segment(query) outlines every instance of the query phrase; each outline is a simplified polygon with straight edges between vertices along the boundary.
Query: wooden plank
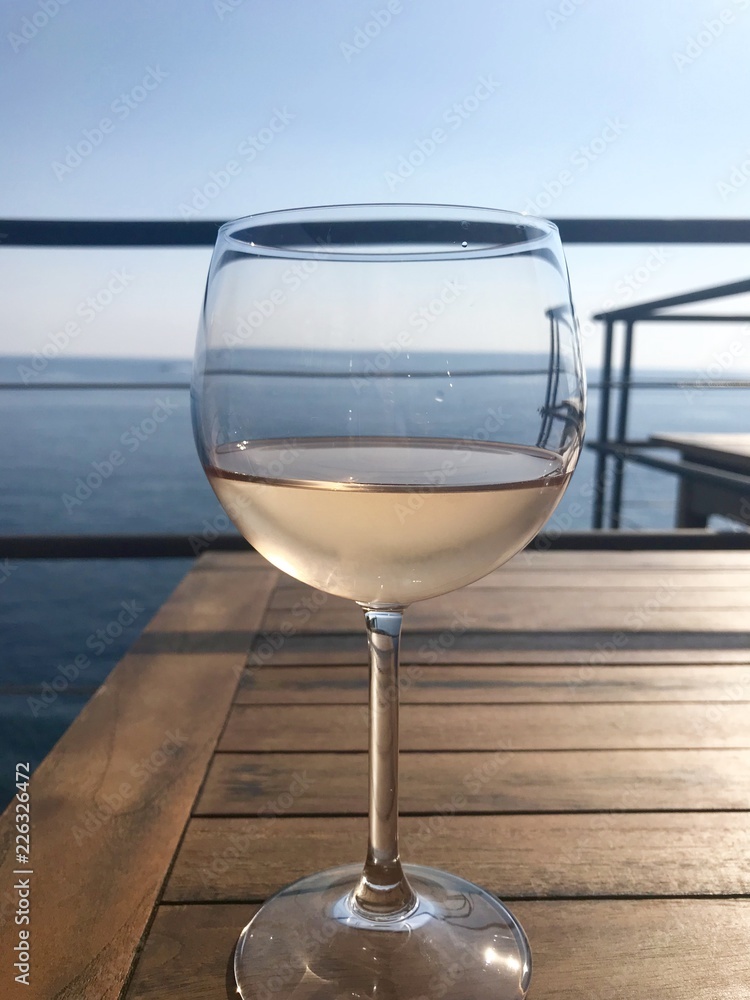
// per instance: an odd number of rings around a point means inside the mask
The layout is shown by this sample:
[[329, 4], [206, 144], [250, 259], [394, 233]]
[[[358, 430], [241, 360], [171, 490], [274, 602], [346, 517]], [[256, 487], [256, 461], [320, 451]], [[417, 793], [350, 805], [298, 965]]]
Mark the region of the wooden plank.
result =
[[[448, 599], [440, 599], [436, 608], [428, 606], [431, 602], [410, 606], [405, 617], [405, 629], [412, 632], [436, 629], [445, 633], [483, 630], [542, 631], [556, 630], [572, 632], [584, 619], [588, 630], [619, 632], [640, 631], [647, 624], [649, 629], [660, 632], [736, 632], [746, 634], [750, 631], [750, 609], [739, 608], [683, 609], [660, 605], [651, 608], [647, 598], [622, 607], [592, 603], [582, 616], [582, 602], [566, 605], [563, 600], [539, 605], [535, 597], [506, 604], [496, 598], [490, 603], [475, 602], [458, 592]], [[358, 631], [363, 628], [361, 611], [354, 605], [336, 605], [331, 602], [305, 620], [305, 632], [322, 634]], [[294, 625], [294, 620], [285, 612], [270, 611], [264, 623], [264, 632], [282, 634]]]
[[[747, 702], [710, 705], [685, 703], [575, 704], [479, 705], [404, 705], [401, 714], [401, 746], [403, 750], [450, 750], [637, 749], [750, 747], [750, 709]], [[318, 705], [313, 712], [303, 705], [264, 706], [234, 705], [218, 749], [226, 751], [338, 751], [365, 750], [367, 739], [367, 713], [364, 705], [344, 712], [339, 705]]]
[[[514, 703], [520, 702], [647, 701], [736, 701], [738, 696], [750, 701], [750, 667], [735, 665], [693, 665], [663, 666], [581, 666], [405, 665], [399, 678], [401, 703], [501, 702]], [[262, 667], [245, 670], [235, 700], [241, 704], [313, 704], [323, 702], [366, 704], [368, 696], [368, 667], [363, 663], [359, 665], [293, 667]]]
[[[641, 549], [629, 551], [619, 551], [590, 549], [583, 551], [569, 550], [543, 551], [527, 548], [515, 556], [507, 563], [493, 572], [499, 576], [507, 575], [519, 570], [532, 570], [539, 573], [571, 571], [622, 573], [636, 570], [654, 572], [678, 572], [686, 570], [691, 572], [713, 570], [747, 571], [750, 567], [750, 550], [678, 550], [660, 551]], [[217, 560], [227, 557], [231, 553], [214, 553]], [[293, 581], [292, 577], [286, 576], [285, 581]], [[236, 557], [245, 553], [234, 553]]]
[[[581, 567], [570, 569], [538, 569], [522, 567], [513, 568], [509, 566], [467, 586], [465, 590], [488, 590], [523, 589], [542, 585], [550, 589], [580, 590], [605, 589], [615, 592], [621, 589], [633, 590], [652, 589], [659, 578], [654, 570], [621, 568], [609, 569], [602, 567], [595, 570]], [[750, 581], [750, 567], [744, 569], [704, 568], [670, 569], [666, 573], [673, 578], [680, 590], [725, 591], [747, 586]], [[286, 586], [280, 589], [280, 593], [285, 594], [289, 591]]]
[[[263, 570], [278, 570], [261, 555], [253, 550], [231, 551], [222, 552], [208, 550], [201, 557], [195, 568], [195, 572], [219, 570], [223, 572]], [[292, 577], [284, 577], [289, 581]]]
[[[450, 594], [413, 605], [407, 612], [407, 621], [414, 623], [423, 620], [439, 619], [440, 624], [447, 624], [459, 610], [476, 618], [494, 614], [500, 609], [507, 613], [526, 610], [530, 601], [538, 601], [546, 605], [552, 603], [565, 610], [580, 613], [581, 601], [592, 601], [595, 607], [626, 613], [641, 608], [650, 611], [652, 599], [662, 600], [656, 596], [660, 588], [597, 587], [585, 588], [524, 587], [516, 588], [510, 583], [502, 588], [465, 588]], [[709, 609], [746, 611], [750, 606], [750, 574], [740, 587], [713, 588], [700, 587], [675, 589], [664, 599], [663, 610], [677, 611]], [[269, 606], [269, 623], [283, 616], [288, 618], [297, 605], [294, 595], [282, 595]], [[337, 614], [352, 610], [351, 602], [331, 597], [328, 613], [332, 613], [334, 599]], [[351, 621], [359, 623], [361, 612], [355, 606]], [[313, 610], [310, 617], [317, 615]]]
[[239, 933], [257, 909], [257, 905], [159, 906], [132, 981], [124, 1000], [223, 1000], [237, 996], [233, 973], [233, 952]]
[[[116, 998], [127, 976], [133, 953], [144, 930], [206, 768], [237, 680], [237, 657], [129, 656], [125, 657], [35, 773], [31, 783], [33, 882], [32, 886], [33, 938], [44, 943], [33, 964], [33, 978], [40, 997]], [[0, 930], [3, 952], [9, 954], [18, 932], [10, 923]], [[12, 886], [12, 856], [4, 850], [3, 886]], [[9, 812], [2, 817], [4, 848], [11, 839]], [[71, 892], [86, 902], [71, 919]]]
[[[586, 586], [587, 577], [605, 586], [618, 587], [618, 577], [632, 582], [634, 586], [649, 585], [655, 571], [678, 573], [681, 585], [698, 587], [703, 573], [726, 587], [745, 580], [750, 572], [750, 552], [741, 550], [663, 551], [563, 551], [541, 552], [527, 549], [500, 568], [466, 589], [505, 586], [506, 579], [512, 577], [513, 585], [530, 586], [541, 574], [557, 583], [568, 584], [573, 573], [575, 586]], [[206, 551], [196, 569], [228, 572], [275, 568], [258, 553], [251, 551], [227, 552]], [[305, 585], [282, 572], [279, 584], [280, 592], [304, 589]]]
[[[716, 635], [706, 637], [711, 641], [678, 646], [676, 634], [666, 637], [674, 644], [667, 646], [663, 641], [650, 648], [640, 645], [636, 647], [629, 641], [621, 648], [614, 647], [611, 634], [594, 633], [587, 637], [578, 636], [575, 644], [544, 645], [537, 641], [521, 648], [507, 643], [507, 633], [500, 640], [496, 637], [473, 633], [458, 636], [452, 646], [440, 645], [439, 633], [415, 635], [406, 630], [401, 647], [401, 664], [440, 665], [571, 665], [588, 669], [598, 664], [621, 665], [750, 664], [750, 650], [740, 640], [722, 648]], [[300, 634], [289, 638], [276, 649], [263, 639], [257, 640], [247, 659], [251, 669], [266, 666], [270, 668], [297, 666], [350, 665], [358, 660], [364, 664], [367, 659], [366, 641], [363, 633], [333, 636]]]
[[[616, 900], [520, 901], [511, 905], [532, 943], [533, 971], [530, 998], [538, 1000], [643, 1000], [656, 997], [697, 1000], [747, 1000], [747, 942], [750, 937], [750, 903], [746, 900]], [[228, 970], [237, 936], [255, 908], [247, 905], [160, 906], [126, 1000], [225, 1000], [235, 989]]]
[[[151, 655], [134, 653], [124, 658], [34, 774], [31, 784], [32, 818], [32, 932], [37, 944], [33, 966], [34, 995], [65, 1000], [114, 1000], [119, 997], [199, 788], [241, 672], [242, 658], [235, 655]], [[148, 629], [190, 629], [202, 612], [192, 604], [196, 599], [216, 607], [225, 588], [222, 574], [202, 573], [200, 588], [190, 573]], [[246, 607], [244, 623], [249, 630], [258, 625], [276, 575], [265, 571], [257, 575], [254, 608]], [[0, 821], [0, 842], [5, 860], [0, 869], [0, 881], [4, 887], [13, 885], [12, 814], [8, 809]], [[16, 926], [9, 921], [0, 928], [0, 951], [8, 956], [18, 939]]]
[[[682, 588], [679, 577], [671, 572], [658, 576], [652, 573], [650, 586], [627, 589], [627, 577], [617, 576], [618, 588], [596, 586], [596, 577], [584, 588], [549, 587], [545, 576], [536, 588], [514, 589], [510, 573], [504, 590], [497, 587], [468, 588], [410, 606], [405, 617], [407, 631], [438, 627], [461, 633], [483, 629], [570, 629], [571, 624], [584, 621], [586, 629], [713, 631], [744, 631], [750, 629], [750, 591], [746, 586], [717, 589], [717, 580], [708, 588]], [[286, 634], [290, 631], [310, 633], [356, 631], [362, 629], [362, 613], [352, 602], [326, 594], [319, 594], [300, 584], [281, 586], [274, 595], [264, 626], [267, 631]], [[501, 570], [487, 579], [495, 581], [504, 577]]]
[[[598, 537], [607, 538], [628, 539], [636, 544], [634, 549], [621, 548], [613, 549], [605, 545], [582, 549], [536, 550], [530, 547], [518, 554], [496, 572], [500, 574], [522, 572], [541, 572], [583, 574], [587, 572], [605, 576], [617, 573], [628, 574], [648, 572], [669, 572], [692, 574], [696, 572], [723, 573], [743, 573], [750, 569], [749, 551], [745, 545], [731, 546], [722, 544], [723, 532], [682, 531], [652, 532], [646, 530], [630, 532], [615, 530], [600, 533], [592, 532], [589, 536], [593, 543]], [[671, 548], [651, 548], [648, 543], [649, 537], [679, 540], [680, 535], [708, 543], [713, 538], [717, 538], [717, 546], [706, 545], [700, 548], [680, 548], [678, 544]], [[642, 537], [646, 543], [643, 548], [638, 548], [638, 542]]]
[[[750, 891], [750, 870], [745, 862], [750, 844], [747, 816], [743, 812], [504, 815], [472, 816], [446, 814], [402, 819], [402, 858], [407, 861], [452, 870], [500, 895], [524, 898], [583, 896], [655, 896], [744, 894]], [[194, 818], [189, 824], [164, 893], [165, 902], [259, 901], [304, 874], [363, 858], [366, 845], [366, 819], [350, 817], [287, 817], [283, 818]]]
[[530, 1000], [645, 1000], [649, 998], [683, 1000], [743, 1000], [747, 995], [747, 954], [741, 943], [750, 928], [750, 905], [745, 901], [686, 900], [649, 900], [633, 903], [627, 901], [524, 903], [512, 906], [533, 943], [534, 967]]
[[[687, 810], [750, 809], [750, 750], [687, 750], [639, 751], [621, 750], [592, 753], [585, 751], [403, 754], [400, 769], [400, 806], [402, 814], [453, 811], [476, 813], [515, 811], [534, 812], [598, 810]], [[365, 815], [367, 810], [367, 759], [365, 754], [232, 754], [215, 754], [194, 813], [214, 815], [338, 814]]]
[[267, 604], [269, 588], [278, 578], [279, 572], [255, 558], [247, 572], [225, 572], [220, 563], [215, 570], [207, 570], [202, 565], [202, 558], [197, 565], [201, 568], [188, 574], [165, 605], [155, 615], [149, 627], [151, 633], [220, 631], [237, 629], [249, 632], [254, 631], [260, 623], [256, 613], [260, 603]]
[[693, 551], [683, 550], [661, 551], [638, 550], [614, 552], [610, 550], [560, 551], [543, 552], [528, 548], [517, 555], [503, 567], [495, 572], [502, 573], [510, 571], [514, 568], [534, 568], [541, 572], [551, 569], [571, 569], [594, 570], [607, 569], [613, 573], [631, 569], [646, 569], [663, 572], [667, 571], [717, 569], [747, 569], [750, 565], [750, 553], [746, 550], [711, 550]]
[[[605, 589], [615, 593], [621, 590], [652, 590], [663, 574], [657, 570], [644, 568], [602, 567], [595, 569], [583, 567], [554, 569], [546, 566], [520, 566], [513, 562], [461, 589], [472, 593], [485, 590], [500, 591], [543, 587], [557, 591], [566, 590], [584, 591]], [[733, 569], [704, 567], [680, 569], [669, 568], [663, 571], [664, 576], [674, 578], [675, 584], [680, 590], [725, 591], [747, 586], [750, 579], [750, 567]], [[274, 607], [289, 606], [303, 594], [305, 586], [292, 578], [282, 574], [273, 602]]]
[[[605, 587], [578, 588], [528, 587], [516, 589], [510, 582], [503, 588], [467, 588], [413, 605], [407, 610], [405, 620], [411, 627], [420, 627], [426, 621], [446, 627], [459, 614], [470, 627], [488, 627], [500, 613], [504, 617], [528, 613], [532, 602], [547, 607], [553, 605], [560, 612], [580, 618], [581, 603], [586, 601], [586, 620], [589, 625], [591, 611], [617, 613], [621, 619], [632, 612], [636, 617], [635, 624], [642, 627], [643, 621], [670, 612], [705, 610], [747, 612], [750, 607], [750, 574], [747, 580], [740, 588], [708, 588], [679, 589], [672, 577], [665, 578], [663, 586], [653, 585], [649, 588]], [[321, 593], [317, 608], [314, 604], [305, 616], [306, 630], [310, 630], [308, 623], [315, 618], [343, 620], [345, 615], [353, 628], [361, 627], [361, 611], [348, 600], [328, 596], [323, 610]], [[292, 626], [306, 607], [295, 593], [277, 594], [269, 606], [268, 627], [279, 628], [279, 622], [288, 621]]]

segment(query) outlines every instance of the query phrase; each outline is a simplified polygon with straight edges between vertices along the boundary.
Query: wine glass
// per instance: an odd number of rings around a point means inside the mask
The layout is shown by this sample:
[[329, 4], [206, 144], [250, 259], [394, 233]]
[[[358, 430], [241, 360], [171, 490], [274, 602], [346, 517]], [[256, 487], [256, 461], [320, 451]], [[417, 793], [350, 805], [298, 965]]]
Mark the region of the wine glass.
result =
[[238, 993], [245, 999], [366, 997], [375, 1000], [425, 1000], [437, 997], [506, 1000], [525, 997], [532, 972], [529, 945], [520, 924], [495, 896], [453, 874], [400, 862], [397, 831], [398, 753], [398, 649], [403, 610], [410, 604], [469, 584], [501, 565], [533, 538], [558, 503], [575, 466], [583, 435], [585, 390], [577, 328], [559, 235], [551, 222], [493, 209], [402, 204], [317, 207], [255, 215], [221, 226], [210, 268], [192, 383], [193, 422], [199, 456], [215, 493], [242, 534], [270, 562], [307, 585], [354, 600], [363, 608], [370, 652], [369, 843], [364, 866], [349, 864], [303, 878], [270, 898], [241, 932], [234, 957]]

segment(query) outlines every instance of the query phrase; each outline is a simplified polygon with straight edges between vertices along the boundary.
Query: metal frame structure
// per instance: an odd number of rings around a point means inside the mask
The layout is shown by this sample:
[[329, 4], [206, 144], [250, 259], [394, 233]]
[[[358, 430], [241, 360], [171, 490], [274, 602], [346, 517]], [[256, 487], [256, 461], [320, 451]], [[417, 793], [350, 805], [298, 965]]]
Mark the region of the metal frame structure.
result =
[[[632, 379], [632, 365], [636, 322], [686, 323], [750, 322], [750, 315], [732, 314], [684, 314], [663, 312], [671, 308], [724, 298], [750, 292], [750, 278], [595, 314], [593, 318], [604, 323], [604, 349], [597, 439], [587, 445], [597, 452], [592, 528], [601, 529], [608, 513], [608, 528], [620, 529], [622, 509], [624, 467], [627, 460], [697, 481], [707, 482], [750, 495], [750, 477], [690, 463], [672, 461], [647, 454], [648, 449], [663, 447], [655, 442], [627, 440], [627, 430], [631, 389], [637, 388], [724, 388], [737, 387], [750, 388], [750, 380], [741, 380], [659, 382], [655, 381], [637, 382]], [[623, 326], [620, 371], [613, 379], [613, 359], [617, 323]], [[612, 390], [619, 392], [617, 413], [613, 435], [610, 435]], [[609, 477], [609, 459], [613, 460], [613, 476]]]
[[[720, 295], [692, 294], [597, 315], [605, 322], [605, 364], [603, 372], [599, 440], [590, 445], [598, 450], [595, 527], [602, 527], [608, 456], [615, 455], [617, 474], [613, 527], [619, 527], [619, 510], [622, 494], [622, 465], [627, 459], [663, 468], [656, 459], [630, 453], [640, 442], [625, 442], [630, 389], [638, 386], [630, 377], [635, 320], [685, 321], [684, 317], [653, 315], [654, 310]], [[135, 247], [144, 248], [211, 247], [223, 220], [40, 220], [0, 219], [0, 247]], [[612, 245], [625, 244], [750, 244], [750, 219], [639, 219], [571, 218], [555, 220], [564, 244]], [[0, 558], [114, 558], [189, 557], [195, 554], [193, 536], [31, 536], [0, 539]], [[738, 534], [712, 535], [702, 532], [603, 532], [597, 535], [581, 532], [538, 536], [536, 548], [679, 548], [750, 547], [750, 537]], [[114, 389], [143, 388], [143, 383], [67, 383], [63, 385], [0, 383], [0, 391], [101, 388]], [[615, 322], [625, 321], [625, 353], [620, 381], [612, 381], [613, 335]], [[611, 390], [620, 388], [617, 434], [613, 441], [608, 437]], [[241, 548], [247, 544], [240, 537], [228, 536], [211, 541], [211, 548]], [[187, 382], [149, 382], [147, 387], [187, 389]], [[687, 320], [735, 320], [739, 317], [692, 317]], [[750, 290], [750, 280], [734, 292], [721, 288], [722, 295]]]

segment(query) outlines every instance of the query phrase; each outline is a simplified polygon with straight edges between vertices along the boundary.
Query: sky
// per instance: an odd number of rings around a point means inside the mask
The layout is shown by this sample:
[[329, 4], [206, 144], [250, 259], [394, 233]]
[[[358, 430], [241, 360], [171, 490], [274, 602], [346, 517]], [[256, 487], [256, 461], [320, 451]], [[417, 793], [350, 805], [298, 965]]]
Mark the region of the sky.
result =
[[[0, 11], [0, 80], [6, 98], [1, 106], [0, 218], [228, 219], [266, 210], [303, 205], [393, 201], [483, 205], [557, 217], [748, 217], [750, 213], [750, 0], [366, 0], [5, 0]], [[29, 357], [70, 329], [65, 355], [190, 356], [211, 249], [24, 249], [1, 247], [0, 287], [4, 304], [0, 351]], [[749, 276], [748, 247], [570, 247], [566, 250], [589, 365], [598, 361], [601, 332], [589, 319], [597, 310]], [[736, 342], [734, 370], [750, 369], [750, 336], [737, 328], [653, 325], [640, 335], [635, 362], [644, 367], [685, 367], [700, 375]]]

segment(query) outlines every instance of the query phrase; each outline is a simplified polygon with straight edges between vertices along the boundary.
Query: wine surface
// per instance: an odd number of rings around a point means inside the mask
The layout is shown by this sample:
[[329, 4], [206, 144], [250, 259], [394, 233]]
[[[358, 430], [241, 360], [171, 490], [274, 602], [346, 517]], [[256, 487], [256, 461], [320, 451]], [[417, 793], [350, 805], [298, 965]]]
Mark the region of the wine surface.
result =
[[216, 495], [239, 530], [258, 551], [288, 574], [319, 589], [369, 605], [405, 604], [448, 592], [481, 578], [513, 555], [537, 533], [559, 501], [569, 478], [558, 455], [541, 449], [491, 443], [426, 439], [311, 438], [292, 441], [244, 441], [220, 446], [206, 472]]

